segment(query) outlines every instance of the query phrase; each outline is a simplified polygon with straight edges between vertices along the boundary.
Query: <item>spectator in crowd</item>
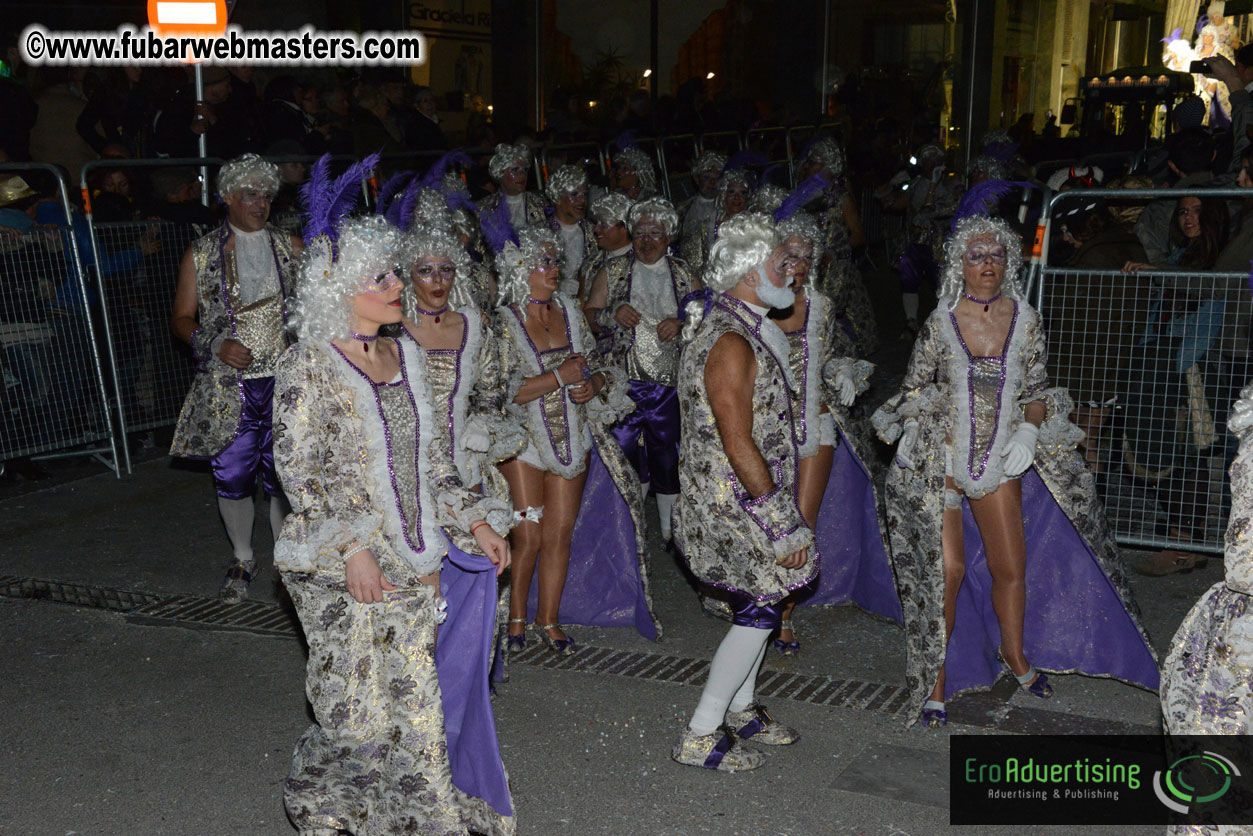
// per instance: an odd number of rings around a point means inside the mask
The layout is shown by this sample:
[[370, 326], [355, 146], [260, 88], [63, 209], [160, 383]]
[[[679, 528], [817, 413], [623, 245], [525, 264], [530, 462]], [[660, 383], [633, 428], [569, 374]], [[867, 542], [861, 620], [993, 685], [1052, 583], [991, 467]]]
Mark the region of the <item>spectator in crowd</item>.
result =
[[39, 107], [39, 114], [30, 135], [32, 157], [35, 161], [59, 165], [67, 169], [72, 183], [76, 182], [84, 164], [96, 157], [95, 151], [74, 129], [79, 115], [88, 100], [84, 87], [89, 77], [86, 67], [40, 67], [37, 72], [42, 85], [34, 95]]
[[145, 81], [144, 68], [139, 66], [128, 66], [111, 70], [91, 94], [78, 117], [76, 124], [77, 133], [99, 154], [111, 143], [121, 144], [127, 148], [132, 156], [145, 156], [150, 132], [153, 91]]
[[413, 149], [425, 151], [446, 149], [450, 145], [443, 132], [438, 114], [437, 98], [431, 88], [423, 86], [416, 88], [414, 95], [417, 118], [413, 119], [410, 126], [409, 144]]
[[13, 78], [0, 75], [0, 114], [4, 114], [0, 121], [0, 149], [7, 153], [9, 159], [15, 161], [27, 161], [31, 160], [30, 149], [30, 134], [36, 124], [39, 108], [28, 88]]
[[268, 145], [284, 140], [297, 143], [303, 149], [298, 153], [306, 153], [306, 140], [315, 129], [315, 119], [305, 111], [300, 102], [303, 97], [303, 87], [293, 75], [280, 75], [269, 81], [264, 89], [265, 105], [261, 122], [261, 133]]
[[414, 147], [417, 141], [418, 121], [420, 117], [417, 110], [406, 100], [407, 82], [403, 71], [383, 71], [379, 85], [388, 106], [388, 117], [401, 141], [405, 146]]
[[[308, 166], [303, 161], [276, 162], [280, 177], [281, 185], [271, 204], [271, 214], [274, 222], [288, 229], [288, 219], [296, 225], [290, 231], [298, 232], [299, 218], [290, 218], [290, 214], [304, 211], [303, 199], [300, 191], [307, 178]], [[303, 144], [291, 139], [283, 139], [275, 142], [266, 147], [264, 156], [268, 159], [274, 160], [278, 158], [303, 156], [307, 153]], [[285, 215], [289, 218], [279, 217]]]
[[349, 119], [353, 153], [359, 157], [378, 152], [387, 153], [401, 150], [403, 139], [395, 124], [390, 118], [391, 108], [387, 98], [379, 86], [363, 84], [358, 91], [357, 104]]
[[202, 70], [204, 99], [196, 102], [194, 85], [189, 84], [179, 89], [166, 104], [156, 119], [154, 149], [159, 157], [199, 157], [199, 136], [206, 135], [208, 154], [223, 158], [231, 158], [254, 148], [256, 142], [253, 136], [254, 126], [248, 120], [247, 114], [233, 102], [232, 76], [223, 66], [208, 65]]
[[347, 92], [342, 86], [333, 86], [325, 89], [318, 95], [317, 122], [317, 130], [325, 139], [325, 150], [335, 154], [348, 154], [352, 153], [351, 108]]
[[1078, 199], [1069, 205], [1063, 204], [1064, 210], [1058, 217], [1063, 240], [1075, 249], [1064, 266], [1075, 269], [1100, 270], [1118, 270], [1129, 262], [1145, 262], [1146, 256], [1138, 238], [1115, 219], [1110, 213], [1105, 201], [1098, 197]]
[[201, 203], [201, 187], [197, 170], [193, 168], [165, 166], [156, 169], [150, 174], [151, 196], [145, 208], [147, 217], [179, 224], [191, 224], [199, 226], [211, 225], [217, 220], [213, 211]]

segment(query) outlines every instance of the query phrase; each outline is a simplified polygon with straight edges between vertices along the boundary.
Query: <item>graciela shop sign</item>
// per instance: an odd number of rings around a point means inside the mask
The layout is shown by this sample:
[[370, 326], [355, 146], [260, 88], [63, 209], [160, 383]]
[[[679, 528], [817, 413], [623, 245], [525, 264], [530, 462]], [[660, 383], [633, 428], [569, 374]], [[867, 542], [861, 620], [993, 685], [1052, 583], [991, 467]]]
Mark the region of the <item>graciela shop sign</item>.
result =
[[1046, 825], [1111, 824], [1201, 824], [1232, 825], [1253, 823], [1253, 747], [1248, 736], [958, 736], [951, 737], [950, 766], [950, 823], [954, 825], [1012, 824]]

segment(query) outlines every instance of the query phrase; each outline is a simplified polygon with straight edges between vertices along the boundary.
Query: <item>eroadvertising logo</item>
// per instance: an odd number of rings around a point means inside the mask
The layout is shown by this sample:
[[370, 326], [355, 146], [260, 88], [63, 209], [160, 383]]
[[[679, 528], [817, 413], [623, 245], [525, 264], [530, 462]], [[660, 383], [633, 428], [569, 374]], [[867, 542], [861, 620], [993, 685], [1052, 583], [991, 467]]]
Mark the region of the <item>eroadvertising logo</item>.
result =
[[1253, 746], [1247, 736], [990, 736], [956, 735], [950, 738], [950, 825], [1010, 824], [1053, 825], [1104, 824], [1253, 824], [1253, 786], [1239, 765], [1253, 763]]

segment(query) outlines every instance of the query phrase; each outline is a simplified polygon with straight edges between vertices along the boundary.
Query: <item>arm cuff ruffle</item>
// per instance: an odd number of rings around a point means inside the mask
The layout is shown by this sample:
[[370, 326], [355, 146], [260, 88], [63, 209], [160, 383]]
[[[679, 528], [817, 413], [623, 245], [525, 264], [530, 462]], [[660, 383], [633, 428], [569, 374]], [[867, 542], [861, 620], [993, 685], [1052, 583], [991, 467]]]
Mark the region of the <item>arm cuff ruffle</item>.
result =
[[372, 550], [377, 556], [383, 548], [382, 520], [374, 514], [364, 515], [350, 522], [334, 518], [309, 519], [307, 513], [293, 513], [284, 523], [283, 536], [274, 544], [274, 566], [285, 571], [310, 571], [342, 564], [347, 555], [341, 552], [356, 543]]
[[627, 382], [624, 376], [613, 370], [601, 368], [594, 372], [604, 374], [605, 384], [601, 391], [585, 405], [588, 419], [593, 422], [610, 426], [633, 412], [636, 406], [627, 393]]
[[469, 492], [446, 492], [440, 493], [437, 499], [437, 513], [438, 521], [441, 526], [453, 526], [468, 534], [472, 525], [479, 520], [486, 521], [499, 536], [507, 536], [513, 524], [513, 508], [503, 500]]
[[947, 403], [947, 397], [933, 383], [910, 395], [901, 393], [888, 400], [871, 416], [871, 424], [879, 438], [888, 444], [893, 444], [899, 439], [905, 423], [911, 419], [916, 420], [922, 416], [944, 409]]
[[468, 417], [462, 436], [462, 440], [466, 450], [484, 457], [490, 464], [496, 464], [516, 457], [526, 444], [527, 437], [523, 427], [516, 422], [503, 416], [489, 413], [476, 413]]

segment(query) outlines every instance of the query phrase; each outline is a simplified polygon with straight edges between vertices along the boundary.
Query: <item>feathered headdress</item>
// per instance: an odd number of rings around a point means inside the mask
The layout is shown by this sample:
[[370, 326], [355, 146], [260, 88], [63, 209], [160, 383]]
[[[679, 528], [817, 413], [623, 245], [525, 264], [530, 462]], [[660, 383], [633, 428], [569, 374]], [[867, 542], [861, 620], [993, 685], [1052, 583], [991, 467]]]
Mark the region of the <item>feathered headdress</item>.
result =
[[499, 254], [508, 243], [519, 244], [519, 238], [511, 223], [507, 202], [502, 196], [493, 211], [481, 213], [480, 222], [483, 234], [493, 253]]
[[824, 173], [820, 172], [811, 176], [797, 185], [773, 213], [773, 218], [777, 222], [789, 219], [799, 210], [821, 194], [831, 183], [830, 179]]
[[330, 154], [323, 155], [312, 167], [309, 180], [300, 190], [306, 209], [306, 221], [302, 236], [307, 243], [322, 235], [329, 240], [333, 254], [339, 225], [353, 208], [361, 193], [361, 184], [370, 174], [380, 159], [380, 153], [375, 153], [352, 165], [340, 177], [332, 179], [330, 172], [331, 158]]
[[420, 180], [422, 187], [442, 190], [444, 174], [451, 166], [460, 165], [468, 168], [474, 164], [471, 159], [462, 149], [454, 149], [441, 156], [425, 173]]
[[405, 182], [414, 175], [414, 170], [406, 170], [395, 175], [387, 180], [379, 190], [376, 203], [376, 214], [382, 215], [386, 217], [389, 206], [395, 202], [395, 197], [403, 191]]
[[987, 215], [991, 208], [1016, 188], [1035, 188], [1034, 184], [1018, 181], [991, 179], [982, 182], [970, 188], [962, 198], [952, 218], [951, 231], [956, 231], [959, 222], [965, 218], [977, 215]]

